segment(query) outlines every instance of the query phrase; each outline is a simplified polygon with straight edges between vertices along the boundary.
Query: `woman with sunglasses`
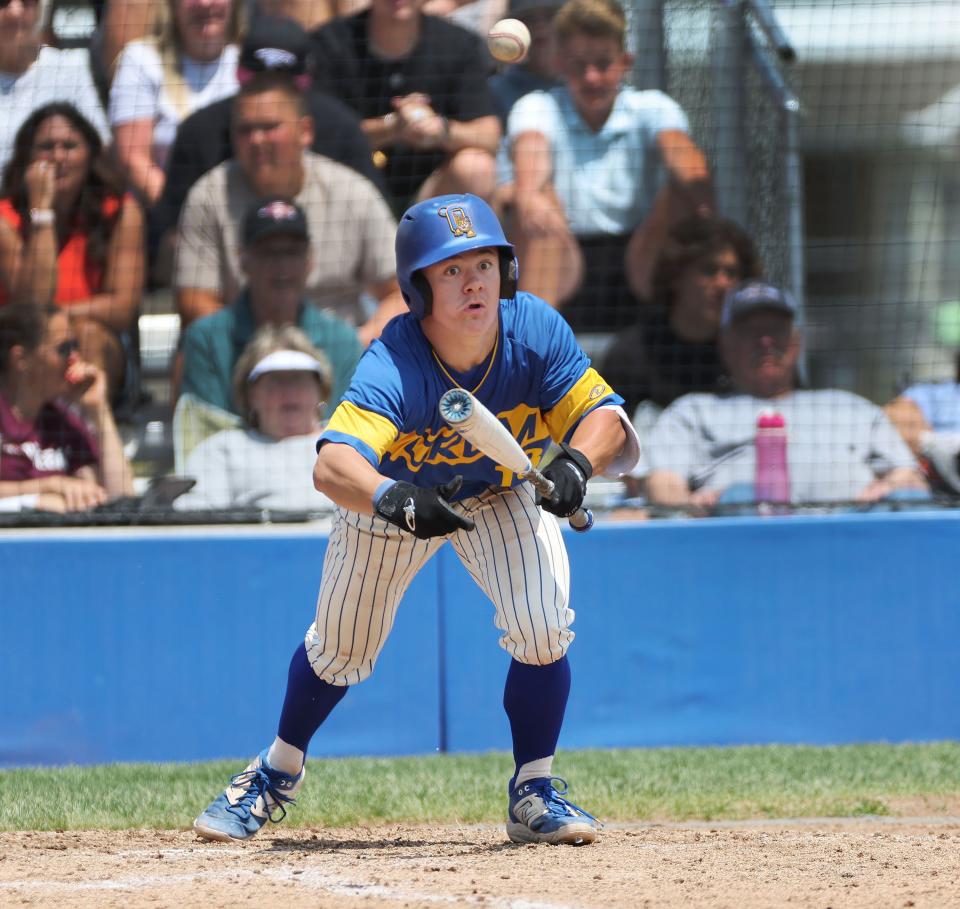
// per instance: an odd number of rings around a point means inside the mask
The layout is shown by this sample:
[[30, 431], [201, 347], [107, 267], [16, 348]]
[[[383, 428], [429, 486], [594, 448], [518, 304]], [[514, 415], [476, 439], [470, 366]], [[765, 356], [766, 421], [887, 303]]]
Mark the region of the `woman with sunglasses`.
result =
[[105, 161], [100, 138], [90, 123], [70, 104], [55, 102], [35, 110], [18, 130], [13, 155], [0, 182], [0, 307], [9, 302], [54, 303], [70, 308], [83, 357], [106, 371], [112, 396], [121, 388], [126, 359], [122, 336], [132, 329], [143, 287], [143, 213], [132, 195], [123, 193], [122, 184]]
[[107, 398], [104, 371], [81, 358], [69, 315], [54, 305], [16, 304], [0, 308], [0, 510], [8, 511], [29, 508], [58, 512], [83, 511], [133, 492], [132, 471], [126, 459]]

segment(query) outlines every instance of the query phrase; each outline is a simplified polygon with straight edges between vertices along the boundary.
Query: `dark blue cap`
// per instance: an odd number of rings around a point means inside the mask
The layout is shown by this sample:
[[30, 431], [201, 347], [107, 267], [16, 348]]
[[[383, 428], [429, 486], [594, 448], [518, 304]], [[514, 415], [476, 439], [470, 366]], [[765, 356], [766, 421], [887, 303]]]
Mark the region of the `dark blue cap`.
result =
[[759, 309], [770, 309], [780, 311], [794, 319], [798, 313], [798, 307], [792, 296], [786, 291], [762, 281], [749, 281], [731, 290], [725, 297], [721, 320], [722, 327], [727, 327], [737, 318]]

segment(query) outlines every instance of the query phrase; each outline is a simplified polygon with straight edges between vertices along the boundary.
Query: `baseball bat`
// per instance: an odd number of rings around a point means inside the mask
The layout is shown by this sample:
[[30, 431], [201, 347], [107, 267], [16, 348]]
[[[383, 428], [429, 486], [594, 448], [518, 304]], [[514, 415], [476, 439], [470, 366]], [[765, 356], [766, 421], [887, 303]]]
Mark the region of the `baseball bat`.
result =
[[[532, 484], [544, 498], [551, 498], [555, 485], [531, 464], [530, 459], [518, 443], [496, 417], [468, 391], [461, 388], [454, 388], [447, 391], [440, 399], [439, 408], [442, 418], [465, 439], [490, 458]], [[569, 524], [575, 531], [585, 532], [593, 526], [594, 520], [592, 512], [588, 509], [581, 508], [569, 518]]]

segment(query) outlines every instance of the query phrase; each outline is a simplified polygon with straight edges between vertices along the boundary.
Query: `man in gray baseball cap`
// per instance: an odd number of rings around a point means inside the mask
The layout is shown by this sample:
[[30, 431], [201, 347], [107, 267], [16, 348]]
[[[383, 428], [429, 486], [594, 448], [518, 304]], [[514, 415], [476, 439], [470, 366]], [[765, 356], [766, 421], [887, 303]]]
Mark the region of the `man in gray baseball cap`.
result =
[[788, 440], [790, 503], [817, 503], [874, 502], [906, 489], [916, 496], [929, 489], [908, 447], [879, 407], [864, 398], [841, 389], [799, 389], [795, 374], [802, 343], [797, 304], [787, 291], [764, 282], [752, 281], [730, 290], [725, 300], [721, 318], [720, 349], [731, 387], [726, 393], [690, 393], [676, 400], [660, 416], [645, 445], [650, 471], [647, 476], [647, 498], [655, 505], [707, 509], [719, 503], [752, 501], [755, 476], [755, 441], [759, 416], [774, 409], [783, 419]]

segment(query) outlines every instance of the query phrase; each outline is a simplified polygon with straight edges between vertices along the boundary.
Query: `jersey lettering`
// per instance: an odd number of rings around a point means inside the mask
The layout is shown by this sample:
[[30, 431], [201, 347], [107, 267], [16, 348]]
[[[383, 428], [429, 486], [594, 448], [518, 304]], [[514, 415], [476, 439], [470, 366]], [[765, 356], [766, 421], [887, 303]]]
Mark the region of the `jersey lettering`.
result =
[[437, 431], [422, 433], [406, 433], [399, 436], [386, 453], [386, 457], [395, 461], [403, 461], [411, 472], [417, 472], [426, 464], [458, 464], [471, 463], [483, 456], [466, 443], [461, 436], [447, 426]]
[[[418, 473], [424, 466], [473, 464], [485, 457], [452, 428], [445, 426], [436, 430], [431, 430], [421, 433], [406, 433], [399, 436], [384, 456], [389, 460], [402, 461], [410, 472]], [[522, 404], [496, 415], [529, 456], [536, 466], [549, 443], [549, 433], [538, 409]], [[514, 475], [505, 468], [497, 467], [501, 477], [500, 485], [509, 486], [514, 483]]]

